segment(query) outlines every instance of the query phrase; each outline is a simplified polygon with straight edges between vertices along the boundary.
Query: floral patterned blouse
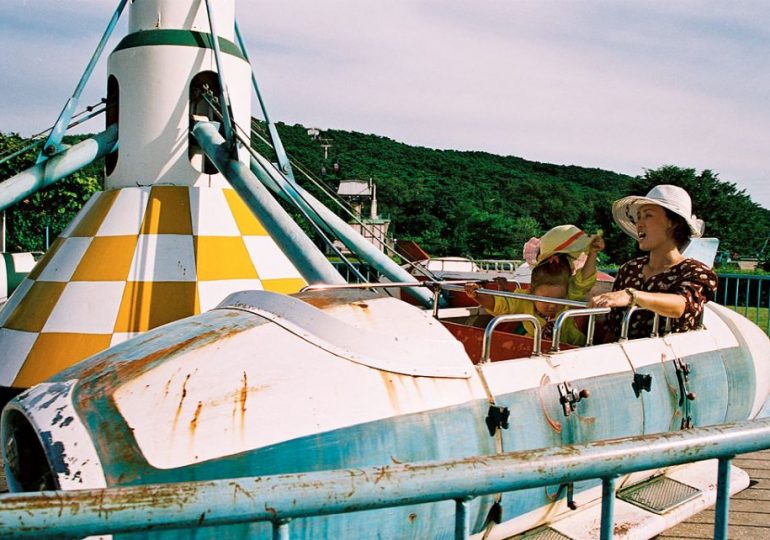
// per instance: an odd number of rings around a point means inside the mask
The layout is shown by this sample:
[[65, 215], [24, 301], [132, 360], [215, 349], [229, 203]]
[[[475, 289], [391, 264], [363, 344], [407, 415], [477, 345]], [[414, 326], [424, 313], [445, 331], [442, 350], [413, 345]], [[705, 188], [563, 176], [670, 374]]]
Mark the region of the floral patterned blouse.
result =
[[[686, 305], [683, 317], [671, 320], [672, 332], [682, 332], [698, 328], [705, 303], [715, 298], [717, 287], [717, 277], [714, 272], [701, 262], [688, 258], [647, 279], [643, 276], [643, 267], [650, 260], [648, 255], [627, 262], [619, 270], [613, 285], [614, 291], [632, 288], [642, 291], [678, 294], [684, 297]], [[629, 331], [629, 338], [649, 337], [651, 334], [654, 314], [649, 311], [639, 311], [632, 316]], [[609, 329], [616, 337], [620, 336], [622, 322], [627, 308], [615, 308], [608, 317]]]

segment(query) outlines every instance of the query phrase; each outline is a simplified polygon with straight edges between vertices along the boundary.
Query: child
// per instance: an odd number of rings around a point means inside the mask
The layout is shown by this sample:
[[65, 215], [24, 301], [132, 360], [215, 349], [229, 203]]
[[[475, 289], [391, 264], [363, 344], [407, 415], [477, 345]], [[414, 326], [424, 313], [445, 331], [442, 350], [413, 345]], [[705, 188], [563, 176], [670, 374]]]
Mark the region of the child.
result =
[[[596, 281], [596, 259], [598, 254], [604, 247], [604, 242], [600, 234], [590, 237], [573, 225], [563, 225], [552, 229], [540, 239], [540, 251], [536, 258], [531, 276], [530, 293], [534, 295], [555, 298], [584, 299]], [[466, 294], [495, 316], [508, 313], [523, 313], [535, 315], [541, 323], [544, 338], [548, 339], [552, 338], [553, 326], [556, 316], [569, 307], [551, 303], [480, 294], [476, 291], [481, 287], [478, 283], [466, 283], [465, 288]], [[586, 340], [585, 335], [575, 326], [575, 319], [568, 319], [562, 328], [561, 341], [573, 345], [584, 345]], [[588, 254], [584, 265], [574, 275], [572, 259], [576, 259], [587, 250]], [[534, 335], [534, 330], [529, 324], [525, 324], [524, 329], [529, 336]], [[527, 293], [522, 289], [516, 289], [516, 293]]]

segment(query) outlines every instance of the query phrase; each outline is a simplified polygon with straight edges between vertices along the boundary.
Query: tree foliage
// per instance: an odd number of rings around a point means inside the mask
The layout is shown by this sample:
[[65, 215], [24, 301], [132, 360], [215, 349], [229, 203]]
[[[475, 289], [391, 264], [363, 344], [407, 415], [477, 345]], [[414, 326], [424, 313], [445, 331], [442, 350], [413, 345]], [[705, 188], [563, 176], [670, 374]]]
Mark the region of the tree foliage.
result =
[[[707, 221], [707, 235], [720, 238], [721, 248], [747, 255], [756, 253], [770, 232], [770, 212], [755, 203], [732, 183], [722, 181], [715, 172], [668, 166], [648, 171], [636, 178], [600, 169], [539, 163], [512, 156], [502, 156], [473, 151], [436, 150], [409, 146], [381, 136], [327, 129], [320, 135], [332, 143], [327, 160], [319, 142], [309, 137], [304, 126], [279, 124], [278, 128], [288, 152], [314, 174], [322, 177], [336, 188], [339, 179], [374, 179], [378, 187], [380, 211], [394, 219], [396, 237], [418, 241], [431, 255], [467, 255], [479, 258], [520, 258], [524, 241], [559, 224], [574, 223], [590, 233], [602, 228], [607, 241], [607, 259], [620, 264], [636, 253], [636, 244], [613, 223], [611, 211], [613, 201], [630, 194], [645, 194], [654, 184], [669, 183], [684, 187], [693, 196], [694, 212]], [[332, 172], [335, 161], [340, 167], [339, 175]]]
[[[6, 222], [7, 226], [6, 249], [10, 251], [44, 251], [46, 247], [46, 228], [50, 243], [61, 233], [92, 194], [101, 188], [103, 161], [99, 160], [51, 186], [32, 195], [6, 210]], [[36, 151], [32, 149], [0, 165], [0, 179], [4, 180], [34, 164], [37, 157]], [[0, 156], [4, 156], [24, 147], [29, 142], [15, 134], [6, 135], [0, 134]], [[71, 145], [77, 143], [90, 136], [65, 137], [63, 143]]]
[[[603, 228], [607, 242], [606, 258], [618, 264], [635, 254], [636, 244], [612, 222], [611, 202], [629, 194], [644, 194], [655, 184], [668, 183], [682, 186], [692, 195], [695, 213], [707, 221], [707, 235], [720, 238], [722, 249], [746, 255], [755, 255], [770, 232], [770, 212], [757, 204], [733, 183], [722, 181], [714, 171], [667, 166], [648, 171], [636, 178], [600, 169], [556, 165], [474, 151], [437, 150], [410, 146], [381, 136], [327, 129], [320, 136], [332, 145], [326, 160], [319, 140], [309, 137], [304, 125], [277, 125], [288, 153], [292, 157], [300, 184], [323, 201], [327, 201], [322, 191], [302, 178], [297, 169], [304, 167], [335, 191], [340, 179], [374, 180], [377, 185], [380, 214], [391, 217], [396, 238], [415, 240], [432, 255], [464, 255], [480, 258], [520, 258], [524, 242], [558, 224], [574, 223], [590, 233]], [[46, 225], [52, 239], [61, 232], [85, 201], [101, 186], [103, 174], [101, 160], [8, 210], [9, 250], [43, 250]], [[36, 155], [31, 151], [0, 166], [0, 178], [5, 178], [34, 163]], [[16, 135], [0, 135], [0, 156], [26, 143]], [[299, 213], [291, 211], [307, 233], [316, 235]], [[258, 143], [257, 149], [270, 156], [268, 146]], [[70, 139], [71, 144], [85, 137]]]

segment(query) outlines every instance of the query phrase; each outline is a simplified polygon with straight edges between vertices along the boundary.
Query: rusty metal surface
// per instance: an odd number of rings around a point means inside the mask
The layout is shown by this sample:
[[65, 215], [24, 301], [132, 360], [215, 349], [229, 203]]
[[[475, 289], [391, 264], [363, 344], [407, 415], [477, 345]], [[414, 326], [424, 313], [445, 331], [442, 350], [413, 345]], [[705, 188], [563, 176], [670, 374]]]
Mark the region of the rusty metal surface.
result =
[[567, 446], [442, 462], [431, 462], [287, 475], [91, 490], [0, 496], [0, 538], [33, 538], [45, 533], [83, 536], [108, 532], [137, 531], [165, 528], [186, 528], [253, 521], [273, 521], [311, 515], [321, 515], [460, 498], [615, 475], [770, 448], [770, 418], [754, 421], [651, 436], [625, 438], [575, 446]]

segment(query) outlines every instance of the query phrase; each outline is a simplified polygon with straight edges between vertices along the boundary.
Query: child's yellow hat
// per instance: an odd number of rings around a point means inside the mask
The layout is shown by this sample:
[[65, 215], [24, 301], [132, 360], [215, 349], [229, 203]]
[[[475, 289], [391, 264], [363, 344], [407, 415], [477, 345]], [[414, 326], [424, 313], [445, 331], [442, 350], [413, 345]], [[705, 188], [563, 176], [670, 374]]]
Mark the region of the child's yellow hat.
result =
[[556, 226], [544, 234], [540, 239], [540, 250], [535, 263], [539, 264], [553, 255], [560, 253], [566, 254], [573, 258], [577, 258], [583, 253], [587, 251], [594, 237], [587, 234], [579, 228], [572, 224]]

